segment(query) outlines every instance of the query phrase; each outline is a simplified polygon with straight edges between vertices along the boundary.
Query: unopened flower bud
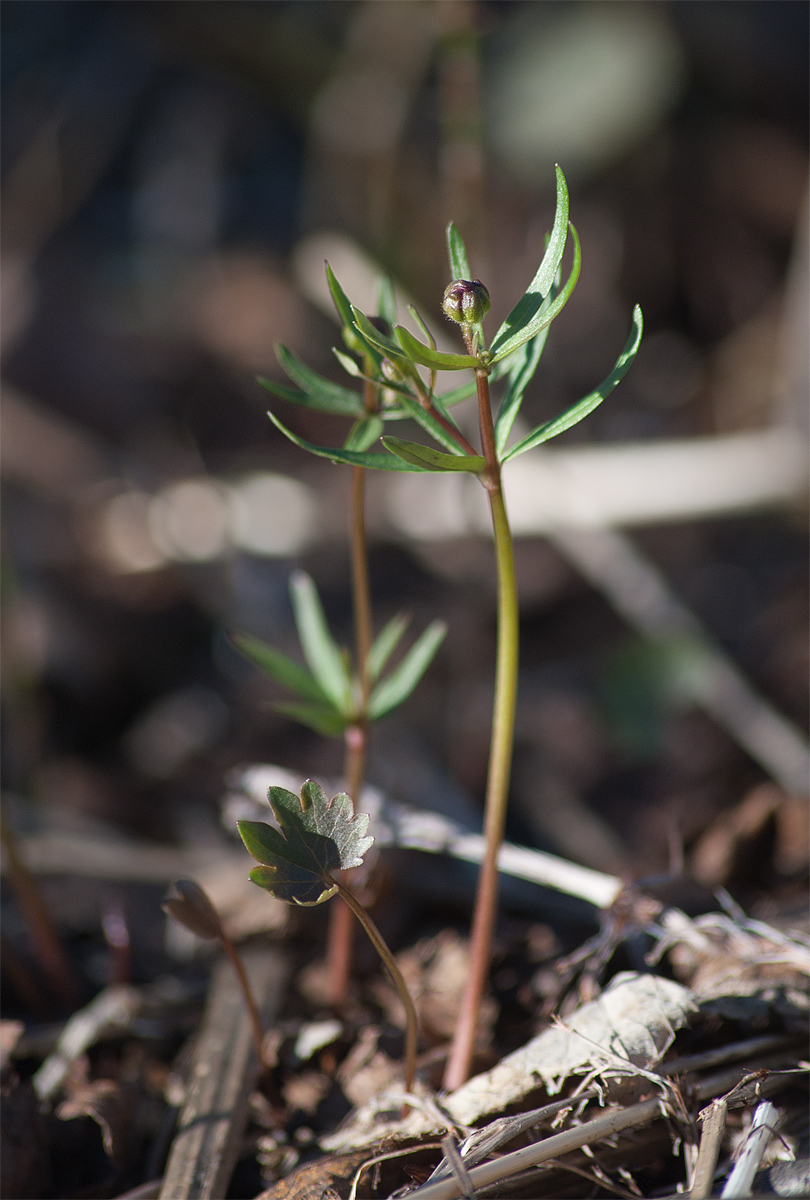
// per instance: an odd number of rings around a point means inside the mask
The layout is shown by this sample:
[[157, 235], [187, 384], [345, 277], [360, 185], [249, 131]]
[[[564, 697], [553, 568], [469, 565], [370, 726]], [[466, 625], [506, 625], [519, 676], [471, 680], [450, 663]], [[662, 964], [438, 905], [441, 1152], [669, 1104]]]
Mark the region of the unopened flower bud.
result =
[[202, 938], [217, 938], [222, 936], [222, 928], [219, 915], [204, 890], [195, 882], [185, 879], [181, 879], [174, 882], [175, 896], [168, 896], [162, 906], [164, 911], [193, 933]]
[[459, 324], [478, 324], [491, 307], [488, 289], [479, 281], [455, 280], [445, 290], [442, 307], [446, 315]]
[[381, 371], [384, 377], [391, 383], [398, 383], [402, 381], [404, 377], [402, 372], [398, 366], [390, 359], [386, 357], [381, 360]]

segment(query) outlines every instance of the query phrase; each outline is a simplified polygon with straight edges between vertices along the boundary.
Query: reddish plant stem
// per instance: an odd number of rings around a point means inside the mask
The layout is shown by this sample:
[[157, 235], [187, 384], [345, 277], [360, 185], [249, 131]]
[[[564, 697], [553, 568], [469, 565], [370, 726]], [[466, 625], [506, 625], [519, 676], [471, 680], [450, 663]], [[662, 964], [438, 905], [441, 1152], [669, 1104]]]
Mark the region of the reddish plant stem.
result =
[[487, 462], [487, 471], [483, 481], [488, 493], [492, 514], [498, 572], [498, 643], [494, 705], [485, 812], [485, 854], [480, 870], [470, 941], [470, 967], [444, 1080], [445, 1087], [453, 1091], [466, 1081], [470, 1073], [479, 1013], [489, 970], [498, 894], [498, 857], [503, 839], [511, 765], [517, 685], [518, 648], [518, 612], [513, 550], [501, 485], [500, 465], [497, 458], [492, 420], [487, 373], [480, 369], [476, 373], [482, 446]]
[[[354, 466], [352, 470], [350, 533], [356, 662], [360, 685], [358, 720], [346, 730], [344, 770], [347, 791], [356, 806], [359, 800], [363, 784], [367, 744], [367, 726], [366, 715], [372, 683], [368, 673], [368, 660], [372, 642], [372, 619], [365, 518], [365, 469]], [[354, 922], [350, 908], [345, 903], [331, 904], [327, 945], [327, 992], [330, 1003], [338, 1007], [345, 1004], [351, 971]], [[378, 389], [372, 381], [366, 379], [364, 387], [364, 402], [367, 413], [374, 413], [378, 405]], [[352, 880], [352, 871], [338, 873], [344, 884]]]
[[263, 1047], [263, 1030], [257, 1005], [240, 956], [234, 945], [223, 933], [220, 937], [220, 941], [236, 973], [243, 994], [250, 1018], [253, 1039], [260, 1065], [264, 1068]]
[[68, 957], [35, 881], [20, 855], [15, 838], [10, 828], [4, 823], [0, 828], [0, 836], [6, 857], [8, 877], [28, 927], [39, 964], [60, 1005], [71, 1012], [78, 1005], [78, 992], [75, 977]]

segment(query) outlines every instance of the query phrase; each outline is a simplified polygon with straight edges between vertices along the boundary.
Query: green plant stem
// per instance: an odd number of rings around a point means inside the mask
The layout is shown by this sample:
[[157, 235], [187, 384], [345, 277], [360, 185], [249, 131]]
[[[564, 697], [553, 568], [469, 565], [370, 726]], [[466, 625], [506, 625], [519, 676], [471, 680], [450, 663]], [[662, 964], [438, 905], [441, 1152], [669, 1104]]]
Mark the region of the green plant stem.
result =
[[406, 983], [398, 966], [386, 943], [369, 914], [351, 892], [335, 879], [338, 893], [359, 920], [390, 974], [405, 1009], [406, 1024], [405, 1071], [405, 1083], [406, 1091], [412, 1091], [415, 1073], [417, 1042], [417, 1017], [415, 1008]]
[[260, 1065], [264, 1068], [263, 1047], [263, 1030], [257, 1005], [240, 956], [232, 942], [224, 934], [220, 936], [220, 941], [236, 973], [243, 996], [248, 1010], [254, 1044]]
[[470, 968], [443, 1085], [453, 1091], [469, 1077], [481, 1002], [489, 969], [498, 895], [498, 855], [503, 840], [513, 747], [518, 671], [519, 622], [513, 546], [501, 485], [501, 474], [496, 452], [487, 373], [479, 369], [476, 373], [482, 446], [487, 462], [487, 471], [483, 481], [489, 496], [494, 532], [498, 582], [498, 634], [496, 679], [484, 824], [486, 848], [479, 875], [470, 946]]

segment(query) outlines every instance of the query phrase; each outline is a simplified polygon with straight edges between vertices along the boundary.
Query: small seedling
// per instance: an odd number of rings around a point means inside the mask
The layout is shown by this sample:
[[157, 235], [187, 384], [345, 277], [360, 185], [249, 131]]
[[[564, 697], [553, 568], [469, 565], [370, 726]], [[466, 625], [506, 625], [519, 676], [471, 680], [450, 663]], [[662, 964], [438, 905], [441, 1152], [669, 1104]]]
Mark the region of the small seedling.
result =
[[299, 796], [280, 787], [270, 787], [268, 797], [281, 831], [265, 823], [243, 820], [238, 823], [239, 832], [248, 851], [261, 865], [250, 871], [250, 879], [279, 900], [306, 906], [318, 905], [338, 893], [361, 923], [390, 974], [404, 1006], [406, 1015], [406, 1048], [405, 1063], [406, 1091], [412, 1091], [415, 1069], [417, 1034], [416, 1012], [406, 984], [397, 963], [369, 914], [352, 893], [334, 876], [334, 872], [359, 866], [374, 840], [367, 832], [369, 819], [366, 814], [354, 814], [352, 800], [345, 792], [329, 800], [321, 787], [312, 780], [306, 780]]
[[260, 1064], [264, 1065], [263, 1048], [263, 1032], [258, 1008], [240, 956], [235, 946], [225, 933], [219, 914], [206, 893], [196, 882], [186, 879], [174, 881], [173, 887], [176, 895], [167, 897], [162, 906], [164, 911], [180, 924], [198, 937], [209, 940], [219, 940], [236, 973], [249, 1014], [253, 1039]]

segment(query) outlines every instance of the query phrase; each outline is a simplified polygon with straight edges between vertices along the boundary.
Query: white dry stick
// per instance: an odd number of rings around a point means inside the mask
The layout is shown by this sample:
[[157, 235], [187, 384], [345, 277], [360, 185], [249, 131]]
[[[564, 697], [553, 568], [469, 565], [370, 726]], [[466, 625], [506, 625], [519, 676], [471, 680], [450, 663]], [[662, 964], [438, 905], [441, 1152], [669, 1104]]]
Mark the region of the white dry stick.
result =
[[777, 1128], [778, 1114], [774, 1106], [768, 1101], [762, 1101], [755, 1111], [751, 1127], [740, 1156], [726, 1182], [721, 1194], [721, 1200], [733, 1200], [751, 1195], [753, 1181], [767, 1147]]
[[689, 1200], [707, 1200], [711, 1195], [715, 1172], [725, 1130], [727, 1110], [727, 1102], [724, 1097], [714, 1101], [701, 1115], [703, 1124], [699, 1149]]

